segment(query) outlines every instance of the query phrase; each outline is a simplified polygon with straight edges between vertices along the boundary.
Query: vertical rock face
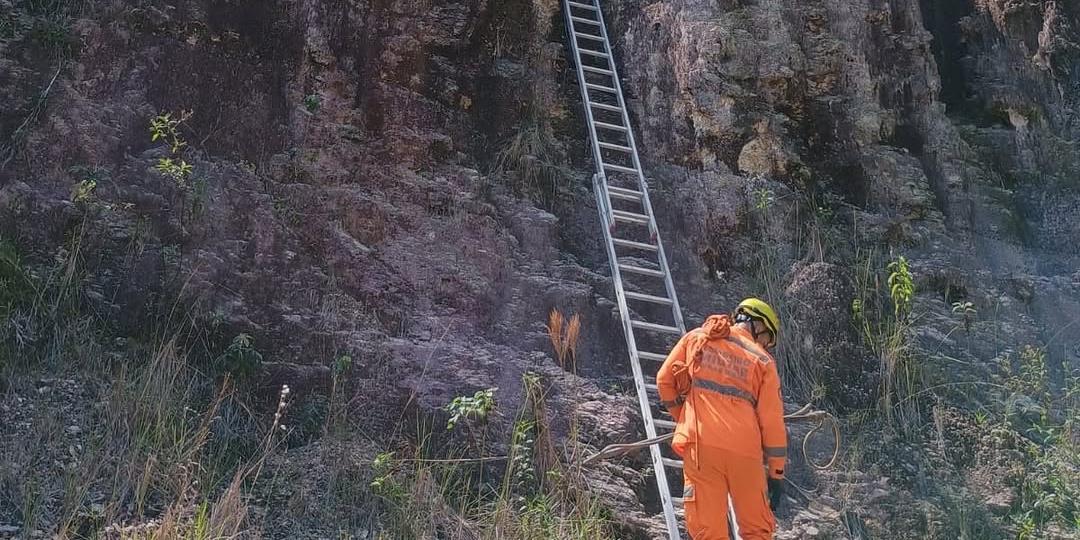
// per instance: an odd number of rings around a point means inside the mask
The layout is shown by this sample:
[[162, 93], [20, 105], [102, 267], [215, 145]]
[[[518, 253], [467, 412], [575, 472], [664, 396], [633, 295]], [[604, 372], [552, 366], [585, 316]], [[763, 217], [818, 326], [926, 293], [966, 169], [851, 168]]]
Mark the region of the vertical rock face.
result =
[[[868, 341], [861, 318], [872, 309], [890, 316], [885, 263], [903, 254], [910, 261], [916, 289], [909, 351], [930, 383], [958, 385], [988, 380], [997, 360], [1013, 358], [1026, 344], [1044, 348], [1059, 382], [1080, 364], [1080, 329], [1074, 324], [1080, 299], [1076, 272], [1080, 259], [1062, 240], [1080, 237], [1080, 156], [1077, 142], [1080, 84], [1077, 76], [1080, 11], [1075, 3], [1051, 1], [1017, 3], [991, 0], [914, 1], [706, 2], [676, 0], [665, 2], [625, 2], [610, 6], [622, 69], [655, 190], [668, 194], [663, 229], [677, 247], [675, 271], [680, 291], [712, 291], [686, 296], [692, 320], [732, 305], [743, 295], [763, 295], [779, 305], [787, 334], [777, 352], [789, 397], [800, 400], [817, 394], [841, 410], [873, 406], [893, 375], [893, 360]], [[975, 497], [990, 501], [1008, 483], [1000, 479], [972, 489]], [[994, 397], [966, 395], [948, 402], [967, 409]], [[886, 293], [880, 305], [856, 304], [870, 289]], [[799, 518], [791, 524], [790, 537], [806, 537]]]
[[[373, 433], [401, 419], [403, 408], [433, 415], [454, 396], [493, 386], [508, 409], [518, 405], [522, 372], [538, 370], [560, 390], [572, 384], [585, 396], [560, 393], [550, 401], [561, 414], [578, 401], [598, 445], [627, 435], [627, 400], [601, 391], [627, 384], [628, 372], [588, 187], [578, 99], [561, 47], [559, 4], [553, 0], [421, 2], [343, 0], [112, 2], [69, 13], [66, 39], [35, 41], [21, 3], [0, 2], [12, 15], [0, 33], [0, 151], [0, 231], [45, 264], [84, 222], [85, 302], [119, 333], [134, 333], [180, 289], [229, 332], [252, 333], [268, 358], [285, 363], [322, 364], [349, 353], [364, 375]], [[869, 295], [886, 262], [905, 254], [916, 281], [911, 338], [924, 364], [962, 382], [986, 375], [988, 363], [1030, 344], [1045, 347], [1053, 373], [1060, 374], [1080, 363], [1080, 259], [1075, 244], [1080, 235], [1080, 4], [1064, 0], [665, 0], [603, 3], [658, 212], [690, 325], [753, 294], [779, 306], [786, 330], [776, 354], [792, 399], [822, 397], [839, 411], [873, 407], [884, 361], [865, 341], [852, 301]], [[181, 129], [193, 175], [181, 184], [152, 170], [168, 150], [147, 138], [147, 122], [158, 113], [193, 111]], [[545, 322], [552, 307], [579, 313], [585, 321], [576, 368], [593, 381], [582, 386], [551, 359]], [[604, 492], [630, 506], [647, 483], [614, 465]], [[72, 188], [89, 179], [96, 181], [92, 202], [72, 202]], [[978, 314], [971, 323], [954, 312], [953, 302], [971, 302]], [[649, 519], [639, 506], [622, 517], [647, 528]], [[859, 309], [893, 310], [885, 301]]]
[[[779, 237], [766, 236], [770, 243], [781, 246], [777, 269], [782, 271], [794, 261], [809, 258], [845, 264], [879, 245], [911, 254], [924, 277], [948, 272], [962, 281], [966, 294], [992, 296], [1010, 289], [1007, 281], [1013, 274], [1057, 276], [1068, 282], [1078, 259], [1058, 242], [1077, 228], [1077, 149], [1075, 144], [1078, 84], [1075, 66], [1078, 19], [1075, 6], [1053, 1], [1023, 3], [956, 0], [940, 2], [693, 2], [622, 3], [612, 9], [624, 71], [648, 161], [679, 165], [655, 170], [661, 188], [682, 191], [688, 171], [716, 171], [722, 195], [700, 189], [701, 200], [678, 209], [698, 216], [723, 211], [738, 197], [746, 201], [735, 222], [705, 226], [702, 217], [682, 216], [667, 229], [672, 236], [725, 244], [725, 266], [743, 266], [762, 247], [744, 245], [760, 228], [752, 193], [762, 185], [778, 196], [767, 221], [783, 221]], [[1080, 335], [1055, 320], [1029, 319], [1045, 341], [1060, 328], [1064, 340], [1075, 343]], [[821, 225], [828, 216], [827, 228], [845, 237], [825, 250], [803, 227]], [[1076, 297], [1075, 290], [1053, 288], [1042, 301]], [[1006, 334], [1020, 320], [1007, 315], [997, 330]], [[1059, 364], [1076, 360], [1064, 348], [1055, 353]], [[737, 299], [720, 286], [722, 306]], [[759, 179], [738, 182], [736, 171]]]
[[[250, 332], [285, 361], [324, 362], [350, 350], [379, 364], [378, 344], [392, 337], [436, 342], [485, 336], [493, 342], [523, 340], [529, 345], [511, 357], [544, 347], [543, 320], [552, 306], [588, 308], [592, 300], [565, 276], [580, 276], [580, 268], [558, 266], [554, 216], [487, 188], [495, 182], [476, 170], [488, 167], [490, 148], [499, 149], [537, 95], [554, 95], [553, 52], [545, 43], [557, 4], [516, 2], [494, 9], [475, 1], [432, 6], [422, 2], [282, 2], [157, 2], [136, 9], [118, 2], [79, 14], [69, 29], [80, 48], [63, 66], [49, 93], [48, 110], [19, 143], [2, 173], [3, 232], [28, 247], [58, 245], [72, 224], [84, 219], [95, 226], [87, 236], [93, 287], [112, 300], [102, 308], [128, 329], [136, 328], [159, 293], [180, 286], [236, 331]], [[182, 184], [151, 171], [165, 151], [148, 137], [146, 126], [155, 113], [193, 113], [180, 129], [187, 142], [183, 157], [195, 166], [189, 180]], [[6, 44], [14, 82], [29, 87], [53, 74], [53, 69], [37, 72], [30, 38]], [[74, 207], [67, 199], [82, 170], [96, 171], [95, 205]], [[506, 308], [526, 282], [543, 294]], [[407, 365], [414, 365], [413, 352], [400, 352]], [[431, 394], [432, 403], [449, 396]]]

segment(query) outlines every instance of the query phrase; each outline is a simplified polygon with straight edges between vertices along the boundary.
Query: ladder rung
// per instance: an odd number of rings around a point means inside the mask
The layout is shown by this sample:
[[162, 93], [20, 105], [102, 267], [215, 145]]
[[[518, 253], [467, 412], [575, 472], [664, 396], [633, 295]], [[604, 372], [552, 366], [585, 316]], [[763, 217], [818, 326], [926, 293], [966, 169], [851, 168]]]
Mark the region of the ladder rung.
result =
[[[595, 102], [590, 101], [589, 104], [591, 106], [600, 109], [615, 112], [622, 112], [622, 108], [616, 106]], [[616, 145], [611, 145], [607, 143], [603, 143], [599, 143], [602, 148], [606, 144], [609, 146], [614, 146], [620, 149], [626, 148], [623, 150], [629, 152], [633, 150], [627, 147], [623, 147]]]
[[597, 11], [596, 7], [592, 5], [577, 3], [578, 2], [567, 1], [567, 4], [572, 7], [574, 7], [593, 10], [593, 11]]
[[671, 497], [671, 500], [674, 505], [683, 506], [684, 504], [684, 499], [680, 497]]
[[676, 427], [676, 423], [671, 421], [666, 420], [654, 419], [653, 422], [657, 427], [666, 428], [664, 429], [672, 430]]
[[[600, 142], [598, 140], [598, 146], [603, 149], [627, 152], [633, 152], [633, 148], [625, 146], [610, 143]], [[620, 111], [623, 109], [607, 105], [590, 102], [590, 105], [597, 106], [600, 108], [608, 110], [615, 110]], [[640, 198], [640, 192], [635, 192], [635, 198]]]
[[589, 89], [602, 91], [607, 92], [614, 94], [617, 94], [617, 90], [614, 88], [604, 86], [590, 83], [586, 83], [585, 86]]
[[627, 291], [625, 293], [626, 297], [631, 299], [648, 302], [665, 305], [672, 305], [673, 303], [671, 299], [663, 297]]
[[609, 56], [606, 52], [589, 50], [588, 49], [578, 48], [578, 54], [584, 54], [600, 58], [609, 58]]
[[645, 387], [647, 391], [649, 391], [658, 392], [658, 388], [656, 384], [645, 383]]
[[596, 41], [603, 42], [604, 40], [603, 36], [598, 36], [580, 32], [574, 32], [575, 37], [588, 39]]
[[658, 247], [652, 244], [651, 244], [616, 238], [612, 238], [613, 243], [618, 246], [656, 252]]
[[[627, 201], [638, 201], [642, 200], [642, 192], [631, 189], [622, 188], [614, 186], [608, 186], [608, 192], [611, 193], [611, 197], [615, 197], [617, 199], [623, 199]], [[646, 246], [650, 244], [642, 244]]]
[[596, 26], [600, 26], [600, 22], [595, 20], [591, 20], [575, 16], [571, 16], [571, 20], [575, 22], [588, 23]]
[[[632, 327], [664, 333], [668, 333], [676, 335], [683, 335], [679, 328], [633, 320], [631, 321]], [[643, 354], [639, 352], [639, 358]]]
[[618, 131], [627, 132], [628, 128], [621, 126], [607, 123], [598, 121], [593, 121], [594, 126], [606, 129]]
[[614, 75], [614, 72], [610, 70], [582, 64], [581, 69], [585, 71], [606, 75]]
[[655, 353], [640, 351], [638, 351], [638, 355], [640, 359], [653, 361], [658, 362], [662, 362], [666, 360], [666, 355]]
[[612, 210], [612, 216], [618, 221], [643, 224], [648, 224], [650, 221], [649, 216], [635, 213], [618, 210]]
[[662, 458], [662, 462], [663, 462], [665, 466], [677, 468], [683, 468], [683, 461], [667, 458]]
[[[629, 200], [640, 200], [642, 197], [642, 192], [626, 188], [623, 188], [615, 186], [608, 186], [608, 191], [617, 195], [617, 197]], [[607, 143], [599, 143], [602, 145]]]
[[638, 173], [637, 169], [632, 168], [613, 164], [604, 163], [603, 166], [605, 169], [609, 169], [615, 171], [627, 173]]

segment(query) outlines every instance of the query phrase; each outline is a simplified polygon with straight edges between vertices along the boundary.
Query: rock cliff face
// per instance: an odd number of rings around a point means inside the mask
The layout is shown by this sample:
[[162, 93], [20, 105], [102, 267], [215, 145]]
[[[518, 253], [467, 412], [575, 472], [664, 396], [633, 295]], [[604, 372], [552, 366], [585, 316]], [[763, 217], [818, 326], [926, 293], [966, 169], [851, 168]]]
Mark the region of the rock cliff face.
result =
[[[778, 350], [789, 396], [809, 397], [815, 390], [840, 409], [865, 408], [892, 377], [892, 361], [860, 337], [852, 303], [868, 285], [860, 266], [905, 254], [917, 279], [912, 335], [919, 365], [946, 384], [989, 383], [994, 365], [1032, 343], [1045, 348], [1049, 365], [1060, 375], [1074, 371], [1077, 364], [1078, 260], [1067, 239], [1077, 238], [1080, 187], [1077, 183], [1077, 7], [1058, 2], [945, 1], [769, 2], [641, 2], [611, 6], [623, 71], [660, 201], [668, 202], [666, 231], [679, 250], [675, 256], [680, 290], [713, 291], [688, 297], [685, 304], [697, 317], [718, 306], [730, 305], [747, 291], [764, 291], [781, 305], [790, 337]], [[989, 399], [970, 387], [934, 406], [970, 408]], [[976, 499], [990, 502], [1006, 483], [972, 486]], [[957, 313], [969, 303], [980, 314], [959, 327]], [[910, 489], [925, 496], [927, 471], [919, 471]], [[937, 473], [949, 478], [971, 474], [964, 466]], [[797, 514], [789, 534], [807, 536], [797, 523], [806, 512]], [[854, 437], [876, 430], [853, 425]], [[945, 533], [931, 525], [916, 535]]]
[[[846, 263], [877, 241], [908, 253], [938, 285], [985, 296], [991, 286], [1007, 293], [1015, 275], [1060, 277], [1065, 288], [1050, 290], [1032, 306], [1038, 308], [1076, 295], [1070, 289], [1076, 261], [1061, 242], [1076, 235], [1075, 221], [1063, 217], [1077, 207], [1076, 189], [1075, 106], [1076, 21], [1059, 2], [1012, 4], [952, 2], [821, 2], [663, 3], [622, 5], [614, 19], [622, 31], [622, 52], [647, 151], [657, 163], [683, 165], [683, 169], [655, 174], [662, 187], [677, 194], [667, 200], [704, 199], [696, 211], [714, 217], [709, 226], [691, 226], [673, 240], [700, 247], [723, 236], [731, 251], [722, 263], [734, 268], [753, 266], [755, 244], [745, 245], [751, 207], [744, 175], [766, 177], [764, 185], [778, 195], [765, 234], [782, 244], [779, 269], [805, 258]], [[1058, 363], [1073, 357], [1068, 350], [1077, 337], [1066, 328], [1055, 353]], [[1054, 336], [1064, 323], [1035, 317], [1028, 325]], [[839, 240], [800, 229], [823, 223], [843, 236]], [[746, 284], [736, 282], [732, 292], [717, 288], [727, 302], [741, 294]]]
[[[453, 397], [493, 386], [508, 409], [521, 402], [520, 377], [531, 369], [549, 381], [558, 434], [565, 437], [569, 410], [577, 410], [595, 446], [634, 437], [630, 381], [590, 191], [578, 93], [564, 53], [560, 7], [554, 0], [403, 2], [338, 0], [40, 3], [0, 1], [0, 137], [0, 236], [13, 241], [37, 264], [47, 264], [79, 236], [84, 305], [116, 335], [137, 334], [180, 298], [198, 320], [214, 320], [221, 340], [240, 332], [253, 335], [268, 363], [323, 366], [346, 354], [357, 363], [355, 387], [366, 433], [391, 432], [403, 416], [437, 416]], [[895, 365], [867, 341], [854, 299], [867, 298], [886, 262], [905, 255], [916, 281], [909, 349], [933, 384], [987, 382], [995, 364], [1030, 345], [1044, 348], [1050, 372], [1060, 382], [1080, 363], [1080, 183], [1080, 5], [1067, 1], [945, 0], [671, 0], [604, 3], [661, 225], [690, 325], [752, 293], [779, 305], [787, 328], [777, 353], [791, 402], [816, 398], [842, 414], [875, 407]], [[849, 476], [799, 475], [822, 488], [822, 498], [782, 513], [786, 538], [855, 537], [868, 528], [873, 538], [949, 538], [948, 505], [927, 482], [936, 476], [967, 490], [981, 512], [1008, 485], [990, 472], [966, 481], [971, 456], [949, 447], [938, 456], [868, 442], [888, 428], [850, 420], [853, 439], [872, 446]], [[633, 529], [656, 531], [645, 479], [612, 465], [590, 477]], [[956, 384], [919, 409], [938, 437], [982, 437], [968, 414], [986, 404], [973, 387]], [[149, 139], [146, 127], [155, 114], [188, 111], [182, 155], [194, 168], [183, 183], [153, 170], [170, 149]], [[576, 378], [552, 359], [546, 322], [553, 307], [583, 316]], [[305, 390], [317, 394], [327, 383], [325, 370], [316, 369]], [[76, 201], [72, 189], [93, 180], [92, 202]], [[298, 369], [284, 369], [266, 385], [294, 377]], [[867, 302], [883, 314], [893, 307]]]

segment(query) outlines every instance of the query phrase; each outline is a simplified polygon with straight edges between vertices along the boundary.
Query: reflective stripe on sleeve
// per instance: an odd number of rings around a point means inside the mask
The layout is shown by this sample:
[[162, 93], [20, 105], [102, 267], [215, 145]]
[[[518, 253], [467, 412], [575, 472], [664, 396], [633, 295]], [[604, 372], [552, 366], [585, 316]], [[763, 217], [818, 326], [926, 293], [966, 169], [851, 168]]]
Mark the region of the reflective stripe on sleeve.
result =
[[764, 447], [764, 453], [766, 457], [777, 458], [786, 458], [787, 452], [787, 446], [783, 447]]

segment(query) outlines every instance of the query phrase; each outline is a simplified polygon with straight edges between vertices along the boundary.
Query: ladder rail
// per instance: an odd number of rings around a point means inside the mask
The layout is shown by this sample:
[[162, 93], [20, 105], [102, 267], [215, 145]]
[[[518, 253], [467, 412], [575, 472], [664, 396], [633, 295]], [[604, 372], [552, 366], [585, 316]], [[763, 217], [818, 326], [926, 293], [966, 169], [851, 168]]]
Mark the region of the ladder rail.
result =
[[[567, 27], [571, 34], [570, 43], [589, 128], [591, 148], [597, 171], [594, 184], [607, 252], [625, 337], [630, 356], [636, 389], [647, 436], [651, 438], [657, 435], [651, 412], [651, 406], [643, 375], [626, 298], [624, 294], [618, 260], [611, 234], [612, 217], [608, 208], [610, 197], [607, 187], [607, 180], [595, 125], [584, 71], [581, 67], [582, 56], [578, 51], [577, 41], [573, 35], [577, 30], [567, 0], [563, 0]], [[681, 536], [675, 514], [665, 467], [659, 446], [653, 444], [650, 448], [650, 454], [669, 538], [673, 540], [680, 540]], [[598, 3], [596, 13], [609, 68], [612, 74], [624, 123], [640, 179], [640, 167], [637, 157], [637, 153], [621, 93], [621, 88], [602, 13]], [[647, 207], [650, 217], [650, 230], [655, 231], [655, 221], [651, 214], [651, 209]]]
[[[634, 167], [637, 171], [639, 190], [642, 194], [642, 204], [647, 214], [650, 218], [650, 234], [654, 236], [658, 252], [659, 263], [664, 274], [665, 288], [669, 297], [673, 302], [672, 311], [677, 327], [685, 333], [686, 329], [680, 306], [678, 301], [666, 255], [656, 222], [648, 191], [648, 185], [643, 172], [632, 128], [627, 130], [628, 144]], [[617, 98], [621, 112], [624, 125], [630, 128], [631, 124], [624, 98], [621, 82], [614, 64], [614, 53], [610, 48], [610, 42], [602, 12], [598, 10], [597, 12], [600, 23], [600, 29], [605, 49], [612, 61], [611, 69], [615, 74], [613, 78]]]
[[[632, 324], [617, 262], [617, 256], [608, 226], [602, 228], [608, 255], [625, 337], [630, 355], [635, 387], [647, 437], [652, 438], [656, 437], [657, 431], [651, 411], [651, 406], [642, 368], [641, 363], [638, 359], [638, 352]], [[649, 450], [666, 523], [668, 535], [671, 540], [680, 540], [681, 536], [675, 514], [664, 462], [659, 445], [650, 445]], [[603, 197], [603, 179], [597, 177], [594, 187], [597, 198]], [[603, 221], [603, 204], [597, 204]]]
[[[585, 106], [585, 111], [590, 137], [591, 150], [595, 160], [599, 163], [601, 154], [598, 139], [594, 125], [595, 120], [591, 109], [588, 105], [590, 101], [584, 72], [581, 68], [581, 57], [575, 34], [578, 33], [573, 21], [574, 17], [570, 9], [570, 0], [564, 0], [564, 12], [567, 29], [571, 34], [569, 41], [572, 52], [578, 80]], [[603, 182], [602, 193], [596, 195], [599, 199], [601, 195], [605, 203], [600, 206], [601, 213], [600, 217], [606, 231], [612, 224], [613, 220], [605, 204], [609, 201], [607, 189], [606, 177]], [[602, 167], [598, 167], [598, 174], [604, 175]], [[601, 17], [602, 26], [602, 16], [598, 7], [596, 14]], [[605, 51], [609, 50], [605, 41]], [[610, 67], [614, 68], [613, 62], [610, 62]], [[614, 78], [617, 78], [612, 68]]]
[[[647, 437], [656, 437], [658, 425], [662, 424], [671, 428], [672, 422], [653, 418], [649, 387], [646, 383], [641, 362], [644, 355], [637, 347], [634, 322], [631, 318], [613, 231], [616, 215], [612, 205], [612, 192], [608, 182], [607, 169], [626, 174], [635, 174], [643, 213], [637, 217], [646, 218], [649, 236], [657, 255], [659, 271], [645, 275], [662, 277], [675, 328], [636, 321], [644, 329], [655, 328], [685, 334], [686, 328], [652, 205], [616, 66], [615, 59], [599, 0], [563, 0], [563, 8], [570, 47], [587, 120], [591, 151], [597, 171], [593, 176], [593, 185], [618, 307], [620, 313], [640, 408]], [[671, 540], [682, 540], [678, 519], [674, 511], [674, 503], [683, 501], [672, 497], [665, 467], [673, 466], [674, 462], [663, 457], [659, 445], [651, 445], [649, 450], [668, 535]], [[602, 148], [615, 149], [630, 154], [633, 168], [604, 162]], [[613, 130], [626, 134], [626, 146], [600, 142], [599, 129]], [[595, 120], [593, 109], [595, 104], [598, 109], [620, 114], [622, 126], [616, 126], [609, 122]], [[602, 91], [615, 97], [617, 106], [594, 101], [590, 95], [590, 90]], [[603, 75], [612, 79], [613, 84], [608, 87], [586, 81], [586, 72]], [[728, 513], [732, 536], [736, 540], [740, 538], [732, 504], [729, 497]], [[578, 47], [578, 37], [603, 44], [603, 52]], [[585, 14], [573, 14], [571, 7], [590, 10], [597, 20], [587, 20]], [[582, 64], [585, 56], [604, 64], [604, 68]], [[637, 294], [637, 300], [657, 301], [659, 297]], [[631, 190], [620, 187], [617, 196], [626, 199]], [[586, 31], [578, 32], [579, 22]], [[624, 220], [635, 215], [622, 215]], [[661, 355], [649, 353], [650, 358]], [[643, 269], [632, 268], [641, 273]]]

